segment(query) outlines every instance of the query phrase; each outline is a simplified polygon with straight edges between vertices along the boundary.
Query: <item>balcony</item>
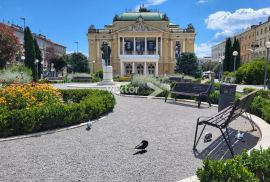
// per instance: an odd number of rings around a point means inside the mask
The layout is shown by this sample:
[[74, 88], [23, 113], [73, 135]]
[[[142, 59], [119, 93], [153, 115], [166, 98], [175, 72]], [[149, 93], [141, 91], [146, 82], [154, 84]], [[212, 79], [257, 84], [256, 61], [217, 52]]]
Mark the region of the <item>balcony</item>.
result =
[[132, 60], [137, 59], [158, 59], [161, 57], [159, 55], [155, 54], [153, 55], [120, 55], [120, 59], [128, 59]]

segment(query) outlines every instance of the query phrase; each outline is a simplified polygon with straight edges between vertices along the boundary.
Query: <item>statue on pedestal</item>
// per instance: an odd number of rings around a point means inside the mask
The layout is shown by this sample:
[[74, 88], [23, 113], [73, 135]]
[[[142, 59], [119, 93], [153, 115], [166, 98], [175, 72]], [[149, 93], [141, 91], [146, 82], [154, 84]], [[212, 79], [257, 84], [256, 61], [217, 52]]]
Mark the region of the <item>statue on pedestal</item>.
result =
[[113, 69], [111, 65], [110, 59], [111, 49], [107, 42], [103, 42], [102, 45], [101, 49], [102, 53], [102, 61], [104, 62], [103, 65], [103, 80], [99, 83], [97, 84], [100, 85], [114, 85], [113, 76]]
[[103, 42], [102, 45], [101, 49], [102, 51], [102, 58], [105, 62], [105, 66], [110, 66], [110, 59], [111, 49], [107, 42]]

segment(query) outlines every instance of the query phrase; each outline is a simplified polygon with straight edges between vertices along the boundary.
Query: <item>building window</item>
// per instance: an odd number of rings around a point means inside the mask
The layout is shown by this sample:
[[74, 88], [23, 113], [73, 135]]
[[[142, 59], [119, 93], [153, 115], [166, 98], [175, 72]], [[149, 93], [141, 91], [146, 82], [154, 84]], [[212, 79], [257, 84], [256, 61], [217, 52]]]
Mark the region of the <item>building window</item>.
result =
[[263, 34], [263, 29], [261, 29], [261, 34]]
[[126, 70], [126, 75], [128, 75], [132, 74], [132, 65], [131, 64], [127, 64], [125, 68]]
[[154, 76], [155, 72], [155, 66], [152, 64], [151, 63], [148, 67], [148, 72], [149, 74], [153, 74]]
[[135, 46], [136, 50], [136, 54], [140, 55], [144, 54], [145, 48], [145, 39], [143, 38], [136, 38], [136, 48]]
[[139, 74], [143, 74], [144, 70], [144, 66], [141, 64], [140, 63], [137, 67], [137, 73]]
[[267, 27], [265, 27], [265, 33], [267, 33]]

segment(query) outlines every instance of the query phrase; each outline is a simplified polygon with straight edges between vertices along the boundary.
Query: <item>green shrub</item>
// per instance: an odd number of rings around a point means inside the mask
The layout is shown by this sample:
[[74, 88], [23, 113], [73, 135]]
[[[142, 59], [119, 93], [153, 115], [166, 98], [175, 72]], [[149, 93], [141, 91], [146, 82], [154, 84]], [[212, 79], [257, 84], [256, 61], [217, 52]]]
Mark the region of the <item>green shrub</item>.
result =
[[221, 84], [220, 82], [216, 82], [218, 83], [214, 83], [214, 87], [216, 90], [220, 90]]
[[0, 71], [0, 83], [30, 83], [32, 80], [32, 73], [30, 69], [24, 66], [20, 65], [19, 66], [15, 65], [10, 68], [6, 69]]
[[0, 137], [30, 133], [32, 132], [48, 130], [71, 125], [77, 124], [87, 120], [97, 118], [113, 109], [115, 104], [115, 100], [114, 95], [106, 91], [98, 90], [74, 89], [76, 90], [62, 90], [63, 97], [64, 103], [54, 103], [46, 104], [41, 106], [37, 106], [29, 108], [16, 110], [11, 110], [11, 111], [4, 107], [0, 107]]
[[264, 181], [270, 181], [270, 149], [265, 150], [252, 150], [249, 156], [246, 151], [232, 159], [216, 161], [207, 159], [203, 161], [203, 167], [197, 170], [197, 175], [201, 182], [208, 181]]
[[210, 101], [214, 104], [218, 104], [220, 92], [218, 91], [212, 91], [209, 96]]
[[198, 169], [196, 174], [201, 182], [206, 182], [210, 181], [217, 182], [226, 182], [230, 181], [233, 182], [244, 181], [253, 182], [257, 181], [257, 180], [253, 174], [244, 167], [241, 163], [231, 160], [211, 161], [213, 160], [205, 159], [203, 163], [203, 167]]
[[[250, 62], [245, 64], [238, 69], [236, 75], [236, 79], [237, 83], [251, 84], [255, 84], [255, 85], [259, 84], [263, 84], [264, 78], [264, 72], [265, 60], [263, 59], [255, 59], [257, 60], [253, 60]], [[268, 74], [270, 74], [270, 66], [267, 67]]]
[[103, 70], [99, 70], [95, 73], [95, 77], [102, 79], [103, 79]]

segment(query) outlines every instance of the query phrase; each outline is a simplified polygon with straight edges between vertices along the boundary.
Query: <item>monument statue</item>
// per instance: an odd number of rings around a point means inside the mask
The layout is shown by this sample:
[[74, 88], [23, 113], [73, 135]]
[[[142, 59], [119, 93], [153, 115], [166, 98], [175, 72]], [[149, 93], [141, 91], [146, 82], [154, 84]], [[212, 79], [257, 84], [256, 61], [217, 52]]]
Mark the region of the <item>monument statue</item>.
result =
[[102, 52], [102, 62], [104, 62], [102, 67], [103, 69], [103, 80], [97, 84], [100, 85], [114, 85], [113, 76], [113, 67], [111, 66], [110, 59], [111, 49], [107, 42], [103, 42], [102, 45], [102, 47], [100, 48]]
[[111, 49], [107, 42], [103, 42], [102, 45], [101, 49], [102, 51], [102, 58], [105, 62], [106, 67], [107, 66], [110, 66], [110, 59]]

